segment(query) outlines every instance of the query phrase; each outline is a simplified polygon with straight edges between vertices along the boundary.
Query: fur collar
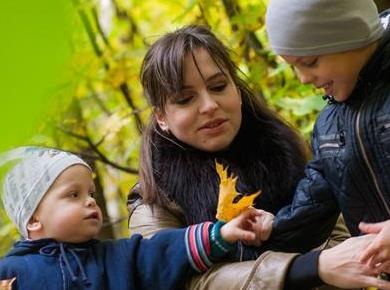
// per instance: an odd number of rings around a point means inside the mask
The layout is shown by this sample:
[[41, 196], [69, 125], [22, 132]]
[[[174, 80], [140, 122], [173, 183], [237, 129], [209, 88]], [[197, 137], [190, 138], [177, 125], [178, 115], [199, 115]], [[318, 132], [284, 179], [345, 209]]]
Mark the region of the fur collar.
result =
[[192, 224], [209, 220], [214, 221], [216, 212], [218, 198], [219, 178], [215, 170], [215, 159], [229, 168], [231, 173], [238, 175], [237, 190], [242, 193], [251, 193], [261, 189], [262, 193], [256, 202], [256, 207], [270, 211], [274, 213], [283, 206], [289, 203], [292, 197], [292, 191], [298, 180], [302, 175], [305, 162], [288, 140], [288, 136], [286, 136], [271, 122], [255, 120], [254, 117], [244, 119], [240, 130], [229, 149], [223, 152], [213, 153], [200, 151], [182, 144], [176, 144], [158, 135], [154, 135], [153, 158], [157, 184], [171, 201], [178, 205], [182, 209], [186, 224]]

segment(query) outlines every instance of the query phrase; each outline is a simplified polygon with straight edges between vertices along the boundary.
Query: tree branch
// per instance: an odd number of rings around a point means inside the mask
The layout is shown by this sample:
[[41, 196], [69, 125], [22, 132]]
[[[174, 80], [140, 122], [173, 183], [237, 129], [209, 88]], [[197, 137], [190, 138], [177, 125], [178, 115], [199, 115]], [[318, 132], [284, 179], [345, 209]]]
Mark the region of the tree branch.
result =
[[112, 167], [131, 174], [138, 174], [138, 170], [133, 168], [120, 165], [110, 160], [99, 150], [97, 145], [93, 143], [89, 136], [84, 136], [68, 130], [64, 128], [57, 126], [59, 130], [72, 137], [80, 140], [86, 142], [89, 146], [89, 148], [97, 155], [91, 155], [83, 153], [75, 153], [88, 158], [100, 161], [111, 166]]
[[113, 48], [111, 46], [108, 39], [104, 33], [99, 21], [99, 18], [96, 7], [93, 7], [92, 9], [92, 13], [95, 24], [96, 27], [99, 34], [103, 41], [110, 50]]
[[127, 84], [126, 83], [122, 83], [120, 86], [120, 90], [122, 93], [127, 103], [133, 111], [137, 129], [141, 135], [144, 127], [144, 125], [138, 112], [139, 112], [139, 110], [135, 105], [131, 97], [129, 88]]
[[[106, 60], [104, 59], [102, 50], [99, 47], [96, 41], [92, 26], [86, 14], [83, 10], [78, 7], [78, 11], [81, 19], [86, 30], [89, 39], [97, 56], [101, 59], [106, 70], [108, 71], [110, 67]], [[124, 97], [127, 103], [133, 111], [135, 120], [136, 126], [137, 131], [141, 134], [144, 126], [141, 118], [138, 113], [139, 111], [135, 105], [131, 97], [128, 85], [124, 82], [119, 85], [120, 90]], [[98, 18], [94, 18], [97, 26], [98, 31], [101, 30], [99, 23], [98, 22]], [[117, 11], [119, 9], [114, 0], [113, 2], [114, 6]], [[96, 11], [97, 10], [93, 10], [94, 17], [98, 17]], [[77, 5], [79, 0], [72, 0]], [[101, 35], [103, 38], [104, 33], [101, 31]]]
[[[246, 45], [253, 49], [253, 50], [257, 56], [264, 58], [268, 55], [267, 54], [262, 44], [259, 40], [254, 32], [246, 29], [243, 29], [244, 33], [244, 41]], [[226, 13], [228, 16], [230, 20], [234, 17], [239, 14], [241, 9], [235, 0], [222, 0]], [[267, 63], [271, 66], [275, 68], [278, 64], [273, 60], [267, 59]], [[232, 30], [235, 32], [239, 30], [239, 28], [237, 24], [232, 24]]]

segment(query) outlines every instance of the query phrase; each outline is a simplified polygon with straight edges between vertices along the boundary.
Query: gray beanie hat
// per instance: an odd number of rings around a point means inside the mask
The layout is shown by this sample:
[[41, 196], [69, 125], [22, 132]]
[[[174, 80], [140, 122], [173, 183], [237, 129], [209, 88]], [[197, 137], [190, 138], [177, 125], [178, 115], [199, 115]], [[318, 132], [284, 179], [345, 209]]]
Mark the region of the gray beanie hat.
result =
[[21, 147], [10, 151], [0, 156], [0, 165], [11, 161], [20, 160], [6, 175], [4, 179], [3, 190], [3, 201], [5, 210], [24, 238], [28, 238], [27, 224], [45, 194], [56, 179], [64, 170], [73, 165], [80, 164], [85, 166], [92, 171], [90, 167], [81, 159], [75, 155], [70, 153], [54, 149], [35, 147]]
[[271, 0], [268, 6], [266, 16], [266, 27], [271, 47], [278, 55], [301, 56], [310, 56], [334, 53], [346, 51], [364, 47], [377, 40], [382, 36], [383, 30], [375, 3], [371, 0]]

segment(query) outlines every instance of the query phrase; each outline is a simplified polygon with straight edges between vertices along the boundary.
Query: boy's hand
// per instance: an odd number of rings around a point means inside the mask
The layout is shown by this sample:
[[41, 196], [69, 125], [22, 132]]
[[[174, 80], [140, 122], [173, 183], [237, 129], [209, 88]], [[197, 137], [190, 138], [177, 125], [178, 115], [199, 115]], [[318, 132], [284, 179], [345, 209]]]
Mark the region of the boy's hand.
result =
[[274, 215], [271, 213], [263, 210], [259, 210], [257, 211], [261, 214], [258, 216], [256, 216], [256, 222], [253, 226], [253, 229], [256, 234], [256, 239], [251, 243], [248, 244], [256, 246], [261, 246], [262, 242], [267, 241], [270, 236], [272, 231], [272, 227], [274, 219]]
[[[261, 238], [269, 237], [270, 231], [268, 228], [269, 223], [271, 223], [271, 229], [272, 227], [272, 222], [273, 221], [269, 222], [270, 216], [264, 214], [268, 212], [250, 207], [244, 211], [239, 215], [221, 227], [221, 235], [224, 240], [229, 243], [234, 243], [240, 240], [241, 241], [247, 244], [257, 244], [259, 238], [261, 244]], [[263, 222], [267, 227], [264, 232], [261, 232], [261, 237], [258, 233], [260, 227], [263, 227]]]
[[375, 268], [381, 272], [389, 272], [390, 268], [390, 220], [378, 223], [359, 223], [359, 229], [364, 233], [378, 234], [375, 238], [370, 244], [362, 253], [359, 258], [360, 261]]

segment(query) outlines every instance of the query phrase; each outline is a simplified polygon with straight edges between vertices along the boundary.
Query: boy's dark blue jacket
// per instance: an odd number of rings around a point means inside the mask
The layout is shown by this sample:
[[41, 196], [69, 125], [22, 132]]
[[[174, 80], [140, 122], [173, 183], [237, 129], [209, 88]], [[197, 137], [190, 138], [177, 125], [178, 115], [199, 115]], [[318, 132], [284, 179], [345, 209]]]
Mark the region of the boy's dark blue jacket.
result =
[[45, 239], [33, 241], [18, 241], [4, 259], [0, 261], [0, 280], [16, 277], [17, 286], [12, 289], [56, 290], [69, 289], [91, 289], [133, 290], [183, 289], [186, 278], [195, 272], [191, 267], [187, 255], [184, 241], [185, 229], [164, 232], [149, 240], [143, 239], [140, 235], [127, 239], [115, 241], [101, 241], [93, 240], [83, 244], [75, 244], [59, 243], [51, 239]]
[[[328, 237], [341, 210], [351, 234], [355, 236], [360, 234], [358, 227], [359, 222], [378, 222], [390, 219], [390, 24], [379, 41], [379, 45], [374, 54], [361, 72], [356, 86], [352, 94], [346, 102], [340, 103], [333, 102], [327, 105], [320, 114], [315, 124], [312, 143], [313, 149], [313, 159], [308, 165], [305, 171], [305, 178], [299, 182], [292, 204], [282, 209], [276, 216], [272, 235], [270, 243], [274, 248], [291, 251], [304, 251], [319, 245]], [[386, 12], [381, 16], [385, 16], [390, 12]]]

